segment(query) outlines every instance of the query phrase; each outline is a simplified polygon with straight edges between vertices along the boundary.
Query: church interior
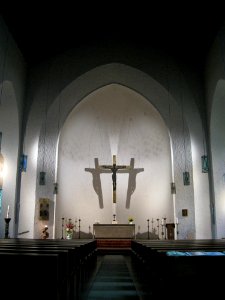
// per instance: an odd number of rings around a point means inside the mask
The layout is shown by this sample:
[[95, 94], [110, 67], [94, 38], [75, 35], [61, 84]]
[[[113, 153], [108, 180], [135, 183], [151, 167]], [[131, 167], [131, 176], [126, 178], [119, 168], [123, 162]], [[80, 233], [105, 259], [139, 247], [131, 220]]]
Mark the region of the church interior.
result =
[[[0, 277], [3, 284], [10, 290], [9, 278], [13, 268], [14, 278], [20, 278], [21, 268], [32, 275], [27, 281], [42, 299], [74, 300], [115, 299], [149, 299], [173, 294], [170, 287], [177, 284], [184, 293], [191, 297], [194, 290], [201, 295], [215, 294], [214, 285], [222, 284], [222, 280], [217, 271], [225, 262], [225, 141], [223, 136], [225, 129], [225, 17], [217, 10], [200, 14], [196, 11], [191, 14], [162, 12], [138, 18], [138, 13], [124, 16], [117, 11], [113, 17], [106, 14], [89, 14], [59, 11], [56, 15], [23, 13], [16, 16], [3, 11], [0, 20], [0, 254], [1, 262], [8, 261], [8, 266]], [[42, 290], [36, 287], [45, 266], [48, 266], [48, 287]], [[30, 299], [24, 292], [22, 277], [15, 283], [19, 295], [26, 299]], [[207, 284], [213, 287], [206, 292], [202, 291]], [[88, 17], [89, 25], [85, 24]]]

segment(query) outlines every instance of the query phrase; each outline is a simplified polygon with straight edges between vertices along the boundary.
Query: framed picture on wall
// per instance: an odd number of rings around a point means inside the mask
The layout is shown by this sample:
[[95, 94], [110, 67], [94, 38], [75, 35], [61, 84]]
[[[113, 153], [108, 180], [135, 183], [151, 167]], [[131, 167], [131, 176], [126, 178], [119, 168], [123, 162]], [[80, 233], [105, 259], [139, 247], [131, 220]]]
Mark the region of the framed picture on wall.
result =
[[188, 209], [182, 209], [182, 216], [187, 217], [188, 215]]
[[49, 206], [50, 200], [47, 198], [40, 198], [39, 201], [39, 219], [42, 220], [49, 220]]

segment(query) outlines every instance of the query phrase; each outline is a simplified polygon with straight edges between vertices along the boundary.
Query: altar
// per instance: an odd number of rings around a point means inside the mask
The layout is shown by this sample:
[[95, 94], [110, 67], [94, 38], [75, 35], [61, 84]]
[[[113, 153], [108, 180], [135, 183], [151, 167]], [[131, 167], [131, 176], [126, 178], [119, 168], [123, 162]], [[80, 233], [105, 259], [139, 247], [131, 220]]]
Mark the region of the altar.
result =
[[93, 224], [93, 234], [94, 238], [99, 239], [134, 239], [135, 237], [135, 224]]

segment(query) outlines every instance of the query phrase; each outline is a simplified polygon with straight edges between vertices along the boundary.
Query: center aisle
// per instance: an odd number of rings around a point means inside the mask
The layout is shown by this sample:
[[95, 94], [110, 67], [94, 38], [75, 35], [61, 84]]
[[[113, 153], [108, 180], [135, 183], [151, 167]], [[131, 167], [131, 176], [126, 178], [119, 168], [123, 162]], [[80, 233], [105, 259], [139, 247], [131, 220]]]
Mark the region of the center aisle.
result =
[[91, 286], [87, 296], [85, 300], [99, 300], [103, 299], [112, 300], [123, 300], [127, 299], [132, 300], [140, 300], [136, 289], [130, 272], [127, 265], [127, 261], [125, 256], [121, 255], [114, 254], [112, 255], [105, 255], [102, 257], [102, 261], [100, 266]]

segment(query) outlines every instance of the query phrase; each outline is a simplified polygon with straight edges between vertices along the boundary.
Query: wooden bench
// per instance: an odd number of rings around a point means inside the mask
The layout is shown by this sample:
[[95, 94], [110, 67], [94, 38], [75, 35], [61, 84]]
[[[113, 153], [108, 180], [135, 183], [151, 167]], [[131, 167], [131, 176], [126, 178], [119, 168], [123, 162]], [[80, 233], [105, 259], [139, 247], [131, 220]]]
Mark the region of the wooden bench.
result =
[[[49, 240], [7, 239], [2, 239], [0, 242], [0, 260], [2, 268], [1, 281], [3, 285], [9, 286], [10, 278], [16, 283], [18, 288], [26, 286], [26, 281], [37, 296], [38, 295], [43, 299], [71, 300], [78, 299], [86, 281], [90, 270], [87, 271], [87, 264], [93, 260], [96, 248], [96, 244], [95, 240], [79, 241]], [[18, 297], [25, 299], [24, 290], [19, 289]], [[28, 280], [20, 275], [22, 273], [29, 274]], [[3, 263], [8, 260], [7, 264]], [[3, 273], [7, 274], [6, 278]]]
[[160, 297], [165, 296], [174, 295], [174, 289], [178, 289], [183, 292], [185, 297], [203, 296], [213, 295], [217, 291], [214, 291], [214, 286], [223, 286], [223, 278], [220, 274], [219, 269], [223, 270], [225, 267], [225, 242], [222, 240], [182, 240], [176, 241], [166, 240], [150, 241], [134, 240], [131, 245], [133, 254], [137, 262], [136, 266], [141, 277], [141, 280], [146, 281], [145, 284], [148, 285], [151, 283], [154, 293]]

